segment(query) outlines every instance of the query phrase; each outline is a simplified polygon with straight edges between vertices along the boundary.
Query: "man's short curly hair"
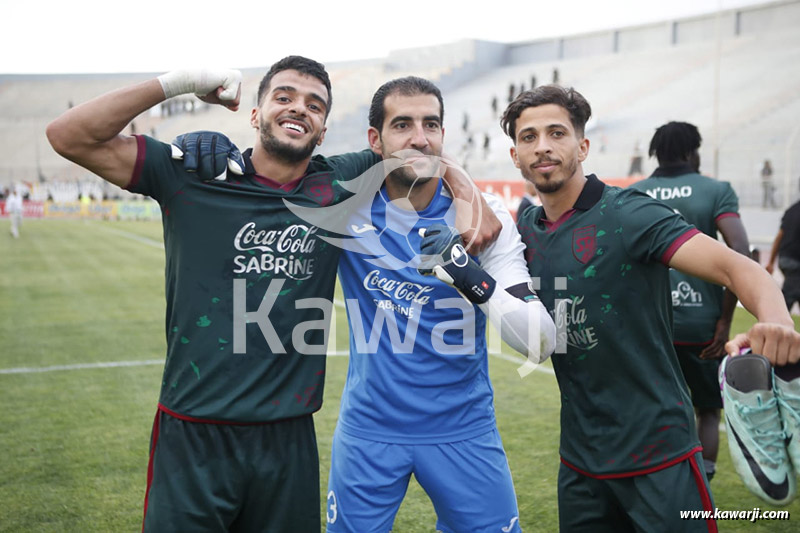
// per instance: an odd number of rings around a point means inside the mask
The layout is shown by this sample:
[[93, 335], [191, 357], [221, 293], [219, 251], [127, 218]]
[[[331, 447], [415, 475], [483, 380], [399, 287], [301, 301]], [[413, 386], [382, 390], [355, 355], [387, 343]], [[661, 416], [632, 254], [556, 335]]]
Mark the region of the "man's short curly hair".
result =
[[501, 117], [500, 124], [503, 131], [516, 143], [516, 125], [517, 121], [525, 109], [550, 104], [558, 105], [566, 110], [569, 114], [572, 125], [578, 135], [582, 137], [585, 132], [585, 126], [591, 115], [591, 108], [587, 100], [578, 92], [572, 88], [567, 88], [557, 85], [543, 85], [531, 90], [521, 92], [508, 106]]

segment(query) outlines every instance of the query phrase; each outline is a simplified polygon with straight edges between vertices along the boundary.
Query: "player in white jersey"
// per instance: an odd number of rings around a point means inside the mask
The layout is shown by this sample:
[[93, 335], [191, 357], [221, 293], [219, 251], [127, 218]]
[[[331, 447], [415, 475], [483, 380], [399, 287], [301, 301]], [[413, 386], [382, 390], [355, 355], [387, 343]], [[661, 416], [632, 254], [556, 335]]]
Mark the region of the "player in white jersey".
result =
[[9, 195], [6, 200], [5, 209], [9, 216], [11, 224], [11, 233], [14, 238], [19, 238], [19, 228], [21, 223], [23, 212], [23, 203], [22, 198], [16, 188], [12, 187]]
[[465, 254], [457, 232], [453, 202], [438, 176], [443, 137], [441, 92], [427, 80], [411, 77], [390, 81], [376, 92], [370, 112], [369, 142], [373, 150], [384, 158], [385, 183], [373, 200], [349, 215], [350, 236], [337, 243], [344, 248], [339, 268], [350, 324], [350, 363], [333, 444], [328, 497], [328, 532], [390, 531], [412, 473], [430, 497], [437, 513], [438, 531], [520, 531], [516, 498], [508, 464], [497, 429], [487, 363], [486, 315], [499, 327], [505, 341], [536, 363], [548, 357], [555, 343], [555, 326], [532, 289], [520, 239], [510, 214], [495, 197], [486, 198], [505, 228], [495, 243], [473, 259]]

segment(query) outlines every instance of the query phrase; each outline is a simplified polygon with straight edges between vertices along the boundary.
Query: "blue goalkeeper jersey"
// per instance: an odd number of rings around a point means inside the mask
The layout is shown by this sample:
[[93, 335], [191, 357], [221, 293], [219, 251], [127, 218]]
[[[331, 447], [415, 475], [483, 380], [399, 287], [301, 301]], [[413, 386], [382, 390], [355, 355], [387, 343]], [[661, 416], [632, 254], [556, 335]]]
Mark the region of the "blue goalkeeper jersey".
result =
[[441, 181], [434, 198], [423, 212], [406, 211], [390, 203], [384, 187], [351, 227], [359, 244], [345, 248], [339, 264], [339, 277], [345, 296], [350, 329], [350, 362], [340, 410], [339, 429], [357, 437], [391, 443], [418, 444], [450, 442], [471, 438], [495, 428], [493, 392], [488, 375], [485, 316], [478, 308], [464, 299], [455, 289], [431, 276], [418, 274], [419, 229], [438, 222], [454, 226], [455, 210], [451, 198], [443, 194]]

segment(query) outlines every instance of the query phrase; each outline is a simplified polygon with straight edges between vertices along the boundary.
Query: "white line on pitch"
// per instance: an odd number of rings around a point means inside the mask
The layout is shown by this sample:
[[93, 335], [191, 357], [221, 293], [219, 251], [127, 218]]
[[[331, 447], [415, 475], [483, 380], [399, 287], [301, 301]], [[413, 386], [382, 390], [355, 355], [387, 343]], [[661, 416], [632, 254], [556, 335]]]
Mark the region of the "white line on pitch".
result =
[[164, 248], [163, 242], [159, 241], [133, 233], [103, 225], [96, 225], [95, 227], [101, 228], [102, 230], [120, 235], [124, 237], [147, 245], [153, 247], [163, 250]]
[[[0, 369], [0, 375], [17, 374], [26, 374], [50, 372], [92, 369], [161, 365], [163, 365], [164, 359], [150, 359], [148, 360], [126, 361], [83, 363], [68, 365], [57, 365], [42, 367], [21, 367]], [[508, 361], [518, 363], [524, 362], [523, 358], [508, 355], [503, 353], [491, 353], [492, 356]], [[349, 356], [349, 351], [333, 351], [326, 355], [335, 357]], [[553, 375], [553, 370], [547, 367], [538, 366], [537, 370]]]
[[125, 361], [109, 362], [87, 363], [68, 365], [58, 365], [43, 367], [24, 367], [0, 369], [0, 374], [23, 374], [73, 370], [104, 368], [127, 367], [154, 365], [164, 363], [163, 359], [155, 360]]

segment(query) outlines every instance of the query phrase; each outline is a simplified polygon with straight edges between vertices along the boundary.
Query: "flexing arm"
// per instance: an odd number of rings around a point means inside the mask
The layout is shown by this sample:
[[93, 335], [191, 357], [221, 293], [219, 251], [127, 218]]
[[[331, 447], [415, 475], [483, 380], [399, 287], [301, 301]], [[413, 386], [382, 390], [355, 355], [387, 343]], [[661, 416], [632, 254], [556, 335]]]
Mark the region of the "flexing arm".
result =
[[671, 258], [669, 266], [691, 275], [725, 286], [734, 292], [747, 310], [757, 317], [759, 322], [745, 334], [738, 335], [725, 346], [728, 354], [737, 354], [740, 348], [750, 346], [754, 352], [762, 354], [774, 364], [782, 365], [800, 360], [800, 335], [794, 329], [794, 324], [787, 310], [781, 293], [775, 281], [754, 261], [728, 248], [721, 243], [703, 234], [697, 234], [684, 243]]
[[240, 75], [237, 71], [173, 71], [162, 76], [131, 86], [113, 91], [70, 109], [48, 125], [46, 132], [49, 141], [57, 153], [93, 172], [108, 181], [121, 187], [128, 186], [136, 162], [137, 150], [136, 141], [132, 136], [122, 135], [122, 130], [138, 115], [170, 97], [191, 92], [198, 92], [204, 95], [203, 99], [210, 103], [220, 103], [234, 110], [238, 108]]
[[781, 242], [783, 238], [784, 234], [783, 229], [780, 229], [774, 241], [771, 249], [769, 258], [766, 265], [766, 269], [771, 275], [774, 271], [774, 265], [777, 258]]
[[[729, 339], [731, 323], [738, 299], [734, 292], [725, 287], [722, 300], [720, 316], [716, 324], [714, 337], [711, 344], [704, 349], [698, 356], [702, 359], [713, 359], [722, 357], [726, 354], [725, 345]], [[745, 256], [749, 256], [749, 243], [745, 229], [739, 217], [730, 216], [717, 220], [717, 227], [729, 248]]]

